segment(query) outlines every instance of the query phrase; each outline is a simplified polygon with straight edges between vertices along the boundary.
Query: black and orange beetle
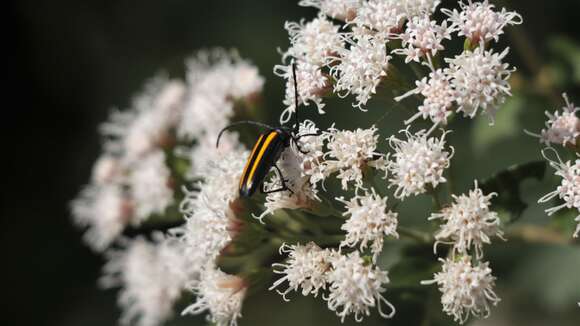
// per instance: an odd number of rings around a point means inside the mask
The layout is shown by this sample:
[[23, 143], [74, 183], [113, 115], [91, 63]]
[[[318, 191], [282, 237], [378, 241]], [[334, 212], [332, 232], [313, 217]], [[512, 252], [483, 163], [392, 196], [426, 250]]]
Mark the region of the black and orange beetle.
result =
[[[277, 163], [283, 151], [293, 143], [300, 152], [304, 153], [299, 146], [298, 141], [301, 137], [319, 135], [317, 134], [311, 134], [297, 135], [299, 126], [298, 109], [298, 95], [295, 64], [293, 62], [292, 67], [292, 72], [294, 81], [295, 99], [295, 125], [293, 129], [285, 126], [273, 127], [259, 122], [251, 121], [239, 121], [231, 124], [222, 129], [218, 135], [216, 145], [219, 146], [219, 141], [223, 132], [230, 128], [243, 124], [252, 124], [267, 129], [261, 133], [252, 150], [247, 160], [240, 179], [239, 186], [239, 194], [243, 197], [248, 197], [253, 195], [258, 188], [263, 193], [267, 194], [282, 191], [292, 191], [287, 185], [287, 179], [285, 179]], [[279, 175], [282, 184], [280, 188], [265, 190], [263, 182], [267, 175], [270, 171], [273, 166]]]

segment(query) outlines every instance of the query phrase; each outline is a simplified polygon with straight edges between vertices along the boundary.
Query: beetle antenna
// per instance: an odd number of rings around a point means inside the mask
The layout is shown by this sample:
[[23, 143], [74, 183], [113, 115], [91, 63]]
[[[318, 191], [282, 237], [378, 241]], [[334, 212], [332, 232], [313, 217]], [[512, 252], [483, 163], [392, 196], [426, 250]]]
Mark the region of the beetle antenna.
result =
[[222, 135], [225, 131], [239, 125], [248, 124], [270, 129], [274, 129], [274, 128], [266, 124], [254, 121], [250, 121], [244, 120], [245, 121], [240, 121], [234, 122], [227, 126], [222, 129], [219, 133], [216, 142], [216, 147], [219, 147], [219, 142]]
[[298, 88], [297, 84], [296, 67], [294, 60], [292, 62], [292, 72], [294, 84], [295, 100], [295, 124], [294, 131], [296, 134], [299, 130], [299, 120], [300, 122], [298, 115]]

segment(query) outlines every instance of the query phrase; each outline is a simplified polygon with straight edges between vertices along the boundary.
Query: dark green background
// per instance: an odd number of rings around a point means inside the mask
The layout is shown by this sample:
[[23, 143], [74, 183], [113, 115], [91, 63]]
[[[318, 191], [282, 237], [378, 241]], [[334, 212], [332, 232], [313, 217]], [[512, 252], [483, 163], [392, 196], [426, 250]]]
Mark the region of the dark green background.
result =
[[[72, 1], [22, 0], [9, 3], [7, 11], [9, 28], [4, 51], [8, 58], [4, 63], [8, 99], [2, 106], [3, 158], [9, 159], [3, 175], [0, 236], [2, 285], [0, 295], [1, 304], [0, 325], [114, 325], [118, 316], [114, 291], [97, 291], [95, 283], [102, 260], [81, 244], [80, 232], [71, 225], [67, 203], [88, 179], [92, 163], [99, 153], [99, 141], [96, 129], [98, 123], [106, 119], [109, 109], [114, 106], [126, 107], [132, 93], [138, 92], [146, 79], [161, 71], [177, 76], [182, 75], [184, 59], [196, 49], [217, 46], [238, 48], [243, 57], [253, 60], [266, 79], [265, 106], [273, 118], [282, 111], [283, 82], [272, 74], [272, 67], [281, 60], [275, 48], [288, 46], [287, 35], [283, 27], [283, 21], [314, 17], [314, 9], [297, 7], [297, 1], [247, 1], [143, 0], [123, 1], [94, 0]], [[517, 247], [511, 247], [512, 255], [493, 255], [503, 285], [515, 290], [510, 292], [502, 309], [511, 309], [524, 318], [528, 317], [543, 325], [564, 324], [580, 316], [580, 308], [574, 309], [574, 302], [558, 302], [562, 296], [556, 287], [575, 292], [580, 302], [580, 261], [578, 250], [555, 248], [535, 248], [519, 251]], [[525, 127], [537, 131], [542, 125], [542, 110], [555, 108], [557, 102], [545, 100], [545, 96], [524, 90], [509, 104], [518, 109], [491, 133], [487, 131], [476, 137], [480, 146], [460, 154], [467, 162], [460, 172], [465, 186], [469, 178], [486, 176], [502, 166], [539, 158], [537, 144], [519, 132]], [[537, 57], [524, 56], [543, 67], [550, 62], [557, 68], [563, 60], [553, 49], [554, 38], [560, 35], [578, 43], [580, 2], [576, 0], [552, 1], [509, 1], [509, 7], [521, 13], [526, 21], [523, 26]], [[247, 302], [242, 325], [253, 325], [265, 318], [263, 325], [288, 324], [291, 317], [308, 324], [338, 324], [338, 319], [325, 310], [322, 302], [306, 299], [284, 305], [278, 296], [270, 295]], [[543, 287], [535, 282], [556, 272], [552, 267], [563, 261], [576, 261], [575, 266], [555, 278], [573, 282]], [[567, 76], [572, 70], [569, 64], [561, 63], [563, 78], [556, 88], [557, 93], [567, 89], [578, 104], [578, 80]], [[511, 61], [519, 67], [523, 78], [536, 77], [538, 70], [526, 65], [520, 52], [512, 51]], [[517, 256], [538, 254], [516, 266], [511, 265], [510, 257]], [[341, 124], [340, 112], [330, 112], [321, 125], [328, 125], [335, 119]], [[361, 118], [361, 125], [369, 124], [382, 112], [377, 108], [367, 117]], [[481, 122], [463, 122], [469, 131], [485, 128]], [[546, 306], [544, 298], [554, 296], [553, 306]], [[509, 300], [510, 296], [528, 296], [529, 300]], [[179, 319], [183, 325], [202, 318]], [[546, 219], [537, 208], [535, 219]], [[368, 108], [378, 107], [379, 103], [372, 101]]]

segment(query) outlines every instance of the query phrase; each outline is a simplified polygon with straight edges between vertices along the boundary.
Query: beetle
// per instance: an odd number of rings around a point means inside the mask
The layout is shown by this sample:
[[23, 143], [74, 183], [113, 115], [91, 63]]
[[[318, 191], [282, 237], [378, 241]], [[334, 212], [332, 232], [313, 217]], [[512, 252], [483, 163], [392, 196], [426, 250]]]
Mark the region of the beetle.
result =
[[[265, 194], [286, 191], [294, 192], [287, 185], [288, 180], [285, 179], [280, 169], [276, 164], [280, 157], [283, 151], [293, 143], [300, 152], [306, 154], [299, 146], [298, 141], [301, 137], [319, 135], [319, 133], [311, 134], [297, 135], [299, 126], [298, 109], [298, 95], [296, 73], [296, 66], [292, 62], [292, 68], [295, 96], [295, 117], [296, 121], [293, 129], [286, 126], [275, 127], [255, 121], [241, 121], [233, 123], [225, 127], [219, 132], [216, 143], [216, 147], [219, 146], [219, 141], [222, 135], [226, 130], [239, 125], [246, 124], [255, 125], [267, 129], [259, 135], [247, 160], [240, 179], [239, 186], [239, 193], [241, 197], [251, 197], [258, 189]], [[272, 168], [276, 169], [281, 181], [281, 187], [274, 189], [265, 190], [264, 180]]]

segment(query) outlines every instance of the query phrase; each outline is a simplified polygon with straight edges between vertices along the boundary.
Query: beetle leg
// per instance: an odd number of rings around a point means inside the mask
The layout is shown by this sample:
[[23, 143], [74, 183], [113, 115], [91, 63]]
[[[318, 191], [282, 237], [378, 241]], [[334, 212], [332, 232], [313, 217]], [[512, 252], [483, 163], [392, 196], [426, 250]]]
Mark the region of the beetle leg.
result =
[[308, 151], [303, 151], [298, 142], [298, 137], [293, 137], [292, 139], [295, 145], [297, 150], [301, 153], [304, 154], [308, 154]]
[[316, 132], [318, 133], [312, 133], [299, 135], [297, 136], [293, 136], [292, 139], [293, 140], [295, 145], [299, 152], [303, 154], [307, 154], [309, 152], [307, 151], [303, 151], [299, 144], [298, 140], [303, 137], [312, 136], [317, 136], [321, 135], [321, 132]]
[[262, 183], [261, 190], [262, 193], [265, 194], [274, 193], [282, 191], [288, 191], [292, 194], [294, 194], [294, 192], [287, 185], [287, 183], [288, 179], [285, 179], [280, 169], [277, 165], [273, 165], [276, 170], [279, 176], [282, 185], [278, 188], [269, 190], [266, 190], [265, 187], [264, 183]]

